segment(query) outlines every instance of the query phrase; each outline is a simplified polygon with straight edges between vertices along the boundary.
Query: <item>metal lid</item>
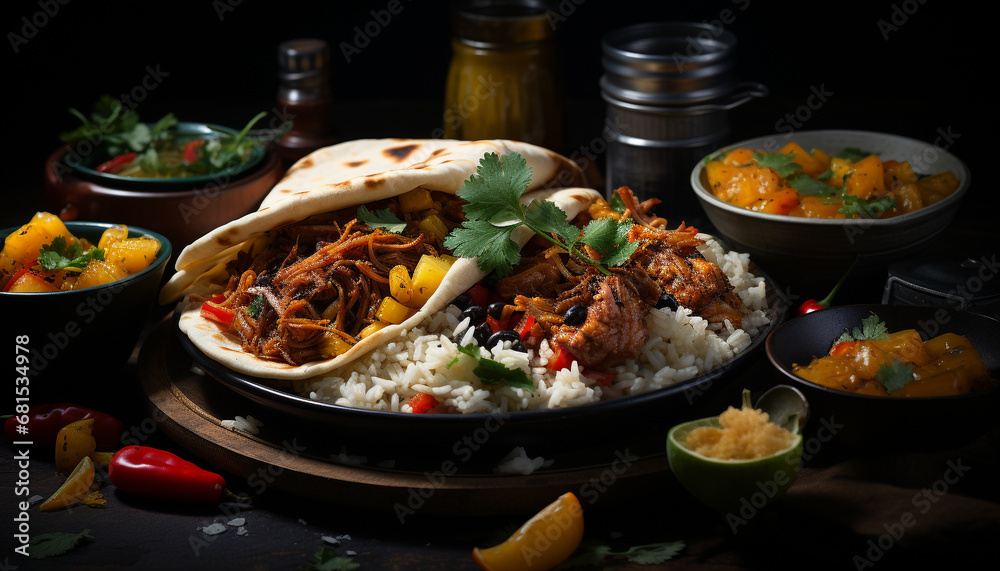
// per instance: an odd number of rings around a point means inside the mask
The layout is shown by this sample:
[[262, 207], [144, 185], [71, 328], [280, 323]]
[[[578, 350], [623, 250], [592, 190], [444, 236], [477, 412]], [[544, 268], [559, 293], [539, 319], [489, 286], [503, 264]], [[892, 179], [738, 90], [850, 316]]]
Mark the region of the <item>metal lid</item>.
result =
[[326, 41], [319, 39], [306, 38], [289, 40], [279, 45], [278, 50], [279, 76], [282, 81], [298, 81], [313, 78], [317, 78], [325, 81], [327, 76], [330, 57], [329, 47]]
[[701, 23], [671, 22], [652, 22], [627, 27], [609, 33], [602, 40], [604, 75], [601, 79], [601, 87], [606, 97], [634, 103], [650, 105], [675, 105], [702, 102], [728, 94], [735, 84], [734, 69], [736, 37], [723, 28]]
[[540, 0], [469, 0], [459, 3], [453, 15], [454, 37], [469, 45], [486, 47], [539, 42], [552, 38], [554, 32], [546, 17], [546, 5]]

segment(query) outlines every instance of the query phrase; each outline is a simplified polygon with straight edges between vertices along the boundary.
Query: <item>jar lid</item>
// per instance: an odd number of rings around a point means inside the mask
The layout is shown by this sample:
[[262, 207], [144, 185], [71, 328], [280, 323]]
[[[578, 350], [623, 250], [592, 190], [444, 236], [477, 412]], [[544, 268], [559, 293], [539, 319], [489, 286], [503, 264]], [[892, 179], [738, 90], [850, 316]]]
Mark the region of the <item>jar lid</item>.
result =
[[315, 77], [324, 79], [330, 59], [329, 47], [325, 40], [310, 38], [288, 40], [278, 46], [279, 78], [284, 81], [296, 81]]
[[732, 33], [720, 27], [704, 23], [672, 22], [652, 22], [626, 27], [607, 34], [602, 41], [604, 75], [600, 82], [606, 96], [626, 102], [651, 105], [687, 104], [701, 102], [725, 95], [735, 86], [734, 70], [736, 38]]
[[552, 37], [554, 31], [547, 19], [545, 4], [539, 0], [468, 0], [458, 5], [453, 15], [454, 37], [466, 43], [486, 47], [528, 43], [544, 41]]

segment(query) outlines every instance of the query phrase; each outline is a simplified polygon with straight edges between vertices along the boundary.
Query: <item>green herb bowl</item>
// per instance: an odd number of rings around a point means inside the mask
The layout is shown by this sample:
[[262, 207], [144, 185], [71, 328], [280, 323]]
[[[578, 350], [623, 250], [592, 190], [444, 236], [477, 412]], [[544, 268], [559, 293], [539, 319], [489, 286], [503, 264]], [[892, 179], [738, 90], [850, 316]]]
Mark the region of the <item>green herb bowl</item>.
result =
[[[63, 160], [64, 165], [77, 173], [80, 177], [113, 188], [118, 187], [139, 190], [160, 191], [158, 190], [192, 188], [212, 183], [221, 184], [226, 183], [257, 167], [262, 161], [265, 155], [265, 146], [259, 143], [253, 146], [246, 161], [236, 166], [230, 167], [211, 174], [181, 177], [130, 177], [96, 171], [97, 166], [111, 158], [99, 148], [86, 153], [88, 146], [73, 145]], [[167, 132], [182, 139], [215, 139], [238, 136], [239, 130], [207, 123], [180, 122]]]
[[728, 203], [714, 196], [709, 190], [704, 173], [704, 166], [717, 152], [703, 158], [691, 171], [690, 184], [710, 221], [732, 249], [750, 254], [752, 260], [764, 266], [780, 284], [827, 292], [857, 257], [858, 263], [854, 273], [873, 276], [879, 272], [884, 273], [890, 262], [909, 257], [926, 249], [949, 224], [970, 185], [970, 172], [962, 161], [940, 147], [921, 141], [883, 133], [842, 130], [822, 130], [777, 134], [750, 139], [730, 145], [726, 149], [743, 148], [774, 152], [792, 140], [808, 150], [816, 147], [833, 155], [848, 147], [863, 149], [876, 154], [884, 160], [910, 161], [916, 173], [929, 175], [951, 170], [959, 181], [959, 188], [944, 200], [914, 212], [887, 219], [811, 219], [755, 212]]
[[[121, 222], [129, 227], [129, 237], [148, 236], [160, 241], [161, 247], [154, 261], [145, 269], [116, 282], [86, 289], [43, 293], [20, 293], [0, 292], [0, 306], [7, 338], [27, 351], [28, 361], [17, 365], [26, 368], [18, 371], [18, 377], [27, 377], [32, 402], [45, 402], [52, 399], [67, 400], [76, 397], [89, 400], [102, 391], [113, 389], [125, 377], [121, 373], [135, 347], [154, 305], [172, 249], [171, 241], [155, 232]], [[65, 222], [70, 234], [97, 244], [104, 230], [114, 225], [109, 222]], [[20, 227], [0, 230], [4, 239]]]

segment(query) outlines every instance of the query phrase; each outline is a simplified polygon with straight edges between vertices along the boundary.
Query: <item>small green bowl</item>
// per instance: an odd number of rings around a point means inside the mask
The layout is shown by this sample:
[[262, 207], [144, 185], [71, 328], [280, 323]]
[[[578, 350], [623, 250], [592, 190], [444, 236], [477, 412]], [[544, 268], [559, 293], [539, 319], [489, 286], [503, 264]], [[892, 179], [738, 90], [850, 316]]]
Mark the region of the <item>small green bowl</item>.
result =
[[683, 443], [691, 431], [702, 426], [721, 428], [718, 417], [710, 417], [677, 425], [670, 430], [667, 437], [667, 454], [671, 470], [679, 482], [698, 500], [722, 513], [739, 514], [746, 520], [746, 513], [753, 513], [772, 503], [783, 495], [795, 480], [801, 463], [803, 444], [802, 434], [795, 432], [796, 440], [793, 446], [762, 458], [750, 460], [722, 460], [705, 457], [686, 447]]
[[[258, 144], [252, 147], [248, 159], [239, 165], [211, 174], [183, 177], [134, 177], [98, 172], [95, 168], [108, 159], [102, 151], [98, 150], [90, 153], [77, 162], [70, 162], [75, 156], [71, 149], [64, 159], [66, 166], [72, 169], [84, 178], [111, 188], [124, 187], [142, 190], [162, 190], [166, 187], [191, 188], [211, 182], [228, 181], [256, 167], [262, 160], [265, 154], [264, 144]], [[183, 138], [214, 139], [238, 135], [240, 131], [227, 127], [204, 123], [180, 122], [169, 131]]]

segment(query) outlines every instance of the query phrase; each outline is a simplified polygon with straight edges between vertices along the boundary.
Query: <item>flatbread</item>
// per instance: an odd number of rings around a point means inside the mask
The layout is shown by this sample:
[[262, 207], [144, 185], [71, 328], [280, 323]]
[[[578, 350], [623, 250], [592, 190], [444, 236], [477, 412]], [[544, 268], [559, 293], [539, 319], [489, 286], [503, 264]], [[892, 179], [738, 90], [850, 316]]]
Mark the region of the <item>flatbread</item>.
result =
[[[259, 210], [223, 226], [192, 243], [181, 252], [175, 265], [177, 271], [160, 292], [160, 303], [178, 301], [179, 327], [201, 351], [232, 370], [258, 377], [280, 379], [304, 379], [327, 373], [392, 340], [438, 310], [485, 277], [474, 259], [460, 258], [452, 267], [435, 293], [416, 314], [402, 324], [389, 326], [363, 339], [347, 352], [330, 359], [294, 366], [286, 363], [261, 359], [242, 350], [241, 337], [200, 316], [201, 301], [191, 301], [191, 295], [206, 296], [222, 291], [228, 279], [226, 264], [274, 229], [313, 216], [396, 196], [419, 187], [455, 194], [475, 171], [487, 151], [503, 155], [512, 150], [521, 154], [532, 169], [532, 180], [523, 202], [537, 198], [555, 201], [570, 219], [589, 206], [600, 194], [586, 187], [584, 175], [572, 161], [540, 147], [514, 141], [475, 141], [382, 139], [353, 141], [318, 150], [296, 163], [263, 201]], [[512, 235], [522, 247], [532, 235], [522, 227]]]

